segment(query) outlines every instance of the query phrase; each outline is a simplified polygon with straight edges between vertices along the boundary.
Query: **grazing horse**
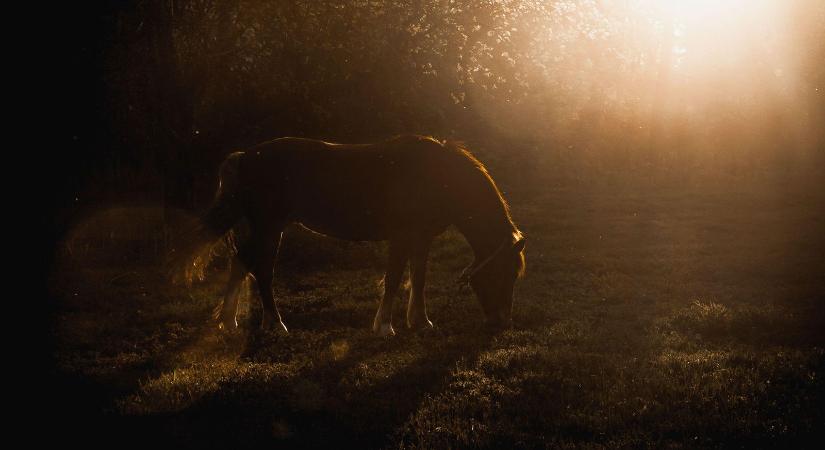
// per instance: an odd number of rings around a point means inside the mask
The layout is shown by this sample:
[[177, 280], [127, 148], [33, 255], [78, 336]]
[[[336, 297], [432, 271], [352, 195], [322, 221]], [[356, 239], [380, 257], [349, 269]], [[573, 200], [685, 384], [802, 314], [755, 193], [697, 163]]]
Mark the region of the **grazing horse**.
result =
[[203, 261], [204, 249], [227, 234], [241, 219], [246, 219], [250, 230], [248, 238], [238, 243], [226, 293], [215, 314], [220, 327], [236, 328], [237, 289], [249, 273], [256, 280], [263, 308], [262, 327], [286, 330], [272, 294], [273, 269], [283, 231], [287, 224], [296, 223], [315, 232], [347, 240], [366, 241], [389, 241], [389, 254], [383, 286], [384, 290], [373, 324], [374, 333], [393, 336], [392, 307], [406, 264], [411, 263], [411, 291], [406, 312], [406, 323], [409, 328], [433, 327], [427, 316], [424, 293], [426, 266], [431, 241], [449, 226], [454, 225], [470, 244], [475, 255], [474, 262], [464, 270], [459, 281], [471, 285], [491, 327], [510, 326], [515, 281], [524, 271], [524, 238], [511, 219], [507, 204], [484, 166], [461, 143], [440, 141], [424, 136], [400, 136], [376, 144], [338, 144], [303, 138], [279, 138], [229, 155], [220, 167], [218, 192], [212, 205], [187, 234], [188, 242], [180, 251], [190, 268]]

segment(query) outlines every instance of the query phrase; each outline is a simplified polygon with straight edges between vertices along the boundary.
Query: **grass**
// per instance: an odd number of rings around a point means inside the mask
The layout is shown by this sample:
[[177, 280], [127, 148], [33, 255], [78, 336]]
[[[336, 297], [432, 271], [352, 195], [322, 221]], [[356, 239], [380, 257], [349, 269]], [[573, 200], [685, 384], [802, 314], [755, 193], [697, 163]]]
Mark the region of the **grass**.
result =
[[266, 445], [295, 448], [339, 446], [417, 448], [812, 447], [823, 438], [825, 323], [825, 198], [815, 191], [771, 183], [723, 184], [612, 183], [552, 185], [511, 185], [502, 177], [516, 219], [528, 237], [528, 273], [516, 290], [515, 329], [494, 336], [482, 332], [480, 309], [470, 293], [459, 293], [452, 281], [472, 257], [461, 237], [451, 231], [439, 239], [432, 250], [427, 302], [436, 331], [417, 335], [403, 329], [403, 302], [395, 306], [396, 338], [374, 338], [368, 330], [375, 310], [384, 249], [383, 245], [340, 242], [291, 229], [285, 241], [275, 287], [290, 335], [260, 334], [252, 330], [259, 313], [255, 304], [243, 310], [240, 332], [220, 333], [206, 322], [227, 277], [217, 269], [206, 282], [188, 288], [168, 285], [141, 252], [147, 244], [101, 231], [153, 225], [152, 214], [124, 210], [92, 219], [74, 235], [74, 254], [63, 251], [51, 288], [57, 302], [55, 355], [67, 402], [79, 409], [71, 431], [106, 442], [99, 424], [137, 441], [159, 437], [186, 447]]

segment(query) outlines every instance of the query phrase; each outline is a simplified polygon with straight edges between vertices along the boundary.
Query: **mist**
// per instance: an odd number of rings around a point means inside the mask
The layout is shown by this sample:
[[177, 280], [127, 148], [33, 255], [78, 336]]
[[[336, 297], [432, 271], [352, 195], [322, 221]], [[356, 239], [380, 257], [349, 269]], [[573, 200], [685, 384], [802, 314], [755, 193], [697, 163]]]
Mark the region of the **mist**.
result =
[[[49, 212], [45, 256], [49, 420], [68, 440], [118, 446], [131, 435], [135, 445], [320, 447], [399, 448], [696, 447], [801, 447], [822, 437], [825, 300], [825, 1], [588, 0], [194, 1], [150, 0], [67, 5], [50, 74], [59, 90], [58, 144], [42, 152]], [[320, 231], [288, 210], [273, 236], [260, 234], [261, 216], [279, 211], [245, 209], [214, 236], [203, 231], [220, 200], [253, 192], [274, 206], [271, 179], [303, 176], [300, 186], [335, 185], [306, 195], [338, 190], [354, 205], [359, 181], [403, 179], [416, 188], [387, 203], [416, 206], [452, 186], [489, 194], [494, 207], [474, 236], [457, 222], [432, 235], [418, 263], [402, 261], [397, 295], [386, 286], [399, 251], [391, 239], [349, 239]], [[382, 177], [377, 163], [348, 174], [346, 161], [323, 173], [324, 159], [282, 168], [284, 159], [246, 160], [228, 195], [225, 162], [232, 152], [249, 155], [291, 143], [310, 152], [373, 150], [379, 160], [399, 148], [446, 149], [461, 158], [430, 160], [431, 171]], [[480, 281], [497, 280], [510, 269], [512, 326], [493, 332], [483, 327], [490, 309], [463, 275], [486, 268]], [[168, 268], [196, 232], [203, 232], [196, 278], [176, 284]], [[428, 205], [440, 214], [484, 203], [471, 196]], [[243, 256], [263, 247], [278, 258], [257, 273]], [[279, 333], [267, 328], [270, 300], [279, 307]], [[424, 330], [410, 326], [411, 309], [417, 311]], [[314, 203], [336, 205], [329, 195]]]

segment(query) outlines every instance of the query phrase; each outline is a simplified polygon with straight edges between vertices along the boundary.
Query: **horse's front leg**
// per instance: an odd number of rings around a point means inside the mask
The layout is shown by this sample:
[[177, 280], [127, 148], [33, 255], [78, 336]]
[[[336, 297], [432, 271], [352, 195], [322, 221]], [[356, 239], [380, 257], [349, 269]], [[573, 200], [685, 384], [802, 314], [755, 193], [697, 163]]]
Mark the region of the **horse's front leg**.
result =
[[214, 310], [213, 317], [217, 324], [219, 329], [230, 331], [237, 328], [237, 314], [240, 288], [247, 274], [247, 270], [236, 257], [231, 263], [231, 270], [229, 279], [225, 293], [222, 300]]
[[408, 328], [413, 329], [425, 328], [426, 329], [432, 329], [433, 325], [427, 316], [426, 303], [424, 292], [428, 254], [431, 240], [425, 240], [417, 243], [413, 248], [411, 262], [411, 289], [407, 307], [406, 320]]
[[392, 324], [392, 310], [394, 298], [397, 294], [403, 272], [408, 260], [409, 254], [406, 242], [399, 240], [390, 240], [389, 254], [386, 272], [384, 279], [384, 290], [373, 324], [373, 331], [380, 336], [387, 336], [395, 334]]
[[288, 333], [287, 329], [283, 322], [275, 301], [272, 290], [272, 285], [274, 274], [274, 265], [283, 232], [279, 232], [273, 236], [257, 236], [252, 239], [242, 260], [249, 269], [256, 281], [262, 304], [263, 314], [261, 328], [265, 330], [272, 329]]

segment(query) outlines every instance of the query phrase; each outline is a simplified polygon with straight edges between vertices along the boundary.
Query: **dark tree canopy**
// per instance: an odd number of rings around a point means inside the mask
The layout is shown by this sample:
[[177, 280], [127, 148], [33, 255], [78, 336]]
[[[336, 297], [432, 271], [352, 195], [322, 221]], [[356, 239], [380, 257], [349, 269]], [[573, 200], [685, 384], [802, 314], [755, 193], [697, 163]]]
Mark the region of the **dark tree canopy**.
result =
[[805, 164], [821, 153], [823, 138], [825, 75], [821, 64], [825, 51], [825, 6], [812, 0], [749, 3], [740, 10], [713, 10], [718, 17], [678, 14], [668, 2], [491, 0], [323, 1], [156, 1], [118, 2], [93, 14], [93, 36], [78, 45], [98, 63], [91, 71], [96, 81], [98, 123], [76, 133], [84, 151], [99, 155], [70, 195], [84, 194], [89, 175], [107, 180], [114, 192], [155, 192], [172, 204], [192, 208], [210, 197], [216, 165], [229, 150], [278, 136], [289, 135], [348, 141], [375, 140], [399, 133], [418, 133], [483, 142], [498, 156], [515, 154], [558, 168], [581, 167], [598, 170], [631, 170], [654, 166], [689, 170], [713, 168], [751, 172], [766, 164]]

